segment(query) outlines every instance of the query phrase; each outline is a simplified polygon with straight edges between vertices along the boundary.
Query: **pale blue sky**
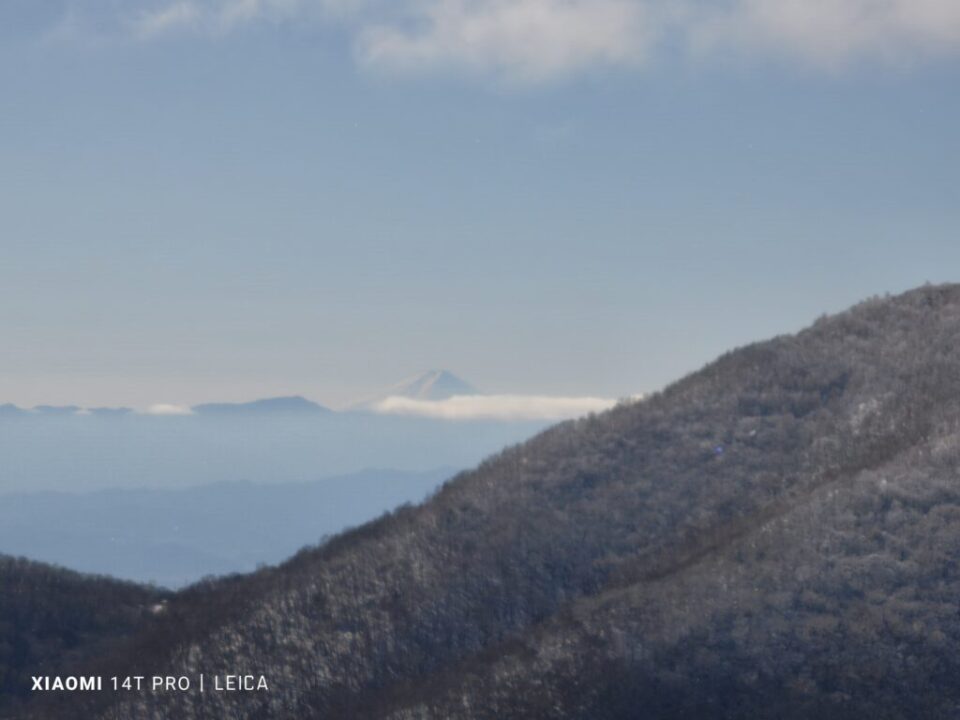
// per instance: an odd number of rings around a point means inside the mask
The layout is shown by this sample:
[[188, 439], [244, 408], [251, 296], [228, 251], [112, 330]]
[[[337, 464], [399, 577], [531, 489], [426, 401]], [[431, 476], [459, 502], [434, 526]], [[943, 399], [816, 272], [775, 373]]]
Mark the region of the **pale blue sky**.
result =
[[425, 368], [447, 367], [486, 391], [618, 396], [655, 389], [737, 344], [793, 329], [869, 295], [960, 278], [960, 9], [950, 0], [894, 1], [901, 14], [870, 22], [844, 13], [881, 0], [824, 0], [818, 17], [793, 0], [780, 0], [783, 17], [756, 10], [773, 0], [731, 0], [727, 16], [691, 20], [700, 3], [677, 0], [461, 0], [383, 3], [375, 0], [186, 0], [178, 2], [1, 0], [0, 22], [0, 402], [102, 404], [192, 403], [296, 392], [336, 406]]

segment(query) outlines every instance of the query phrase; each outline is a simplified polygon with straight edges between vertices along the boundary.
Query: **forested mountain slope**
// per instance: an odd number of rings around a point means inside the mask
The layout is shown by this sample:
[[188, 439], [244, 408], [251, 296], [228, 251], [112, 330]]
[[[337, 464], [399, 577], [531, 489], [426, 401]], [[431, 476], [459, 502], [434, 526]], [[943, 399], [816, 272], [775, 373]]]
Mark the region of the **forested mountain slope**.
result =
[[174, 693], [92, 697], [59, 711], [61, 717], [148, 718], [494, 718], [845, 717], [954, 717], [960, 700], [960, 615], [960, 485], [960, 286], [928, 287], [894, 298], [871, 300], [801, 332], [737, 350], [652, 397], [588, 419], [561, 424], [453, 479], [422, 507], [406, 508], [297, 556], [280, 568], [191, 589], [171, 600], [169, 611], [130, 645], [102, 662], [127, 674], [248, 672], [269, 677], [270, 693]]

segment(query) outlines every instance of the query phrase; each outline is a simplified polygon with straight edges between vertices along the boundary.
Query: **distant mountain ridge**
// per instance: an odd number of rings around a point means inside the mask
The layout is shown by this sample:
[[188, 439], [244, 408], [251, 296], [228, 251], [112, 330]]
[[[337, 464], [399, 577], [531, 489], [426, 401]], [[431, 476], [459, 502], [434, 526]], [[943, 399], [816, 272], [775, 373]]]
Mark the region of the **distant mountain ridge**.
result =
[[214, 575], [253, 571], [258, 565], [281, 562], [303, 546], [319, 543], [323, 538], [376, 517], [405, 502], [419, 502], [453, 473], [453, 469], [440, 468], [423, 472], [372, 470], [305, 482], [261, 484], [237, 481], [185, 488], [110, 489], [87, 493], [41, 492], [6, 494], [0, 503], [0, 552], [55, 564], [77, 570], [174, 588]]
[[[198, 404], [188, 408], [193, 414], [211, 416], [274, 415], [320, 415], [336, 412], [331, 409], [299, 395], [262, 398], [243, 402], [215, 402]], [[392, 396], [421, 400], [444, 400], [454, 396], [475, 395], [480, 394], [473, 386], [447, 370], [430, 370], [398, 383], [376, 399]], [[123, 407], [113, 408], [104, 407], [86, 408], [74, 405], [59, 406], [39, 405], [29, 409], [8, 403], [0, 405], [0, 417], [19, 417], [27, 415], [63, 416], [80, 415], [109, 416], [113, 417], [133, 413], [132, 409]], [[376, 401], [365, 401], [354, 407], [366, 407], [374, 405]]]
[[19, 417], [26, 414], [27, 411], [11, 403], [0, 404], [0, 417]]
[[27, 411], [0, 412], [0, 456], [3, 460], [0, 475], [0, 504], [7, 493], [57, 490], [75, 492], [117, 488], [172, 488], [242, 480], [263, 483], [301, 482], [353, 473], [371, 467], [419, 472], [434, 467], [470, 467], [487, 454], [530, 437], [548, 424], [543, 420], [502, 421], [481, 419], [465, 423], [355, 411], [325, 411], [309, 401], [221, 404], [171, 416], [132, 412], [94, 412], [54, 416]]
[[88, 408], [87, 412], [91, 415], [99, 417], [119, 417], [131, 414], [134, 412], [132, 408], [124, 407], [97, 407], [93, 408]]
[[57, 416], [71, 415], [79, 413], [82, 409], [78, 406], [72, 405], [62, 406], [41, 405], [33, 407], [32, 412], [44, 415]]
[[301, 396], [287, 396], [261, 399], [249, 402], [235, 403], [211, 403], [196, 405], [191, 408], [195, 414], [204, 415], [238, 416], [243, 415], [321, 415], [330, 414], [332, 410]]

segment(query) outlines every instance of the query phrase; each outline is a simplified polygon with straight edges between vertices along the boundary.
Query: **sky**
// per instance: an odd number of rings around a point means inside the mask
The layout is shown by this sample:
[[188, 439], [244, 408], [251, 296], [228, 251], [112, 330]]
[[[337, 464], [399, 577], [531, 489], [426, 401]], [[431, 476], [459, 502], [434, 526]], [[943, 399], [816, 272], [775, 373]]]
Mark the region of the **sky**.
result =
[[298, 394], [338, 407], [427, 368], [448, 368], [486, 392], [510, 395], [616, 398], [656, 390], [735, 346], [797, 329], [868, 296], [960, 278], [960, 5], [953, 0], [224, 0], [0, 0], [0, 403], [150, 406]]

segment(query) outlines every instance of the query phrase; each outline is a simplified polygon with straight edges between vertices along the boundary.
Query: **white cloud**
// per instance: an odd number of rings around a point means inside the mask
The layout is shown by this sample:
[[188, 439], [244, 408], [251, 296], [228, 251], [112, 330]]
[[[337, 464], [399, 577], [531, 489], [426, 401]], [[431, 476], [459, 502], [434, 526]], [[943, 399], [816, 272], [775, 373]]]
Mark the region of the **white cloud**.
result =
[[[599, 67], [637, 68], [669, 48], [705, 59], [731, 53], [763, 61], [775, 57], [818, 67], [839, 68], [858, 62], [907, 63], [960, 54], [960, 0], [133, 0], [121, 21], [132, 35], [144, 40], [184, 31], [218, 36], [255, 23], [301, 23], [322, 20], [340, 25], [355, 41], [357, 57], [365, 66], [384, 71], [427, 71], [457, 69], [507, 80], [531, 83], [555, 79]], [[83, 26], [71, 15], [67, 28]]]
[[936, 55], [960, 53], [960, 3], [955, 0], [735, 0], [727, 9], [698, 14], [689, 29], [691, 44], [707, 50], [732, 49], [763, 55], [775, 54], [826, 67], [839, 67], [855, 61], [871, 60], [898, 63], [920, 60]]
[[593, 65], [636, 65], [641, 63], [660, 30], [663, 20], [655, 4], [632, 0], [429, 0], [413, 4], [414, 27], [392, 24], [376, 24], [363, 30], [360, 37], [361, 56], [367, 63], [389, 68], [412, 69], [458, 67], [480, 72], [493, 71], [525, 82], [552, 78]]
[[201, 18], [201, 13], [199, 8], [195, 3], [185, 0], [155, 10], [142, 13], [132, 24], [135, 32], [140, 38], [150, 38], [176, 30], [195, 27]]
[[592, 412], [600, 412], [615, 406], [616, 400], [591, 397], [562, 397], [511, 395], [471, 395], [467, 396], [455, 396], [448, 399], [436, 401], [420, 400], [397, 396], [389, 397], [375, 404], [374, 411], [383, 414], [409, 415], [454, 420], [486, 419], [507, 420], [559, 420], [582, 416]]
[[192, 415], [193, 411], [190, 407], [181, 405], [159, 403], [150, 406], [142, 413], [147, 415], [164, 416], [179, 416]]
[[242, 26], [262, 22], [283, 22], [302, 21], [322, 12], [339, 13], [360, 0], [175, 0], [163, 4], [153, 5], [139, 13], [130, 24], [136, 36], [147, 39], [178, 31], [187, 30], [215, 35], [222, 35]]

